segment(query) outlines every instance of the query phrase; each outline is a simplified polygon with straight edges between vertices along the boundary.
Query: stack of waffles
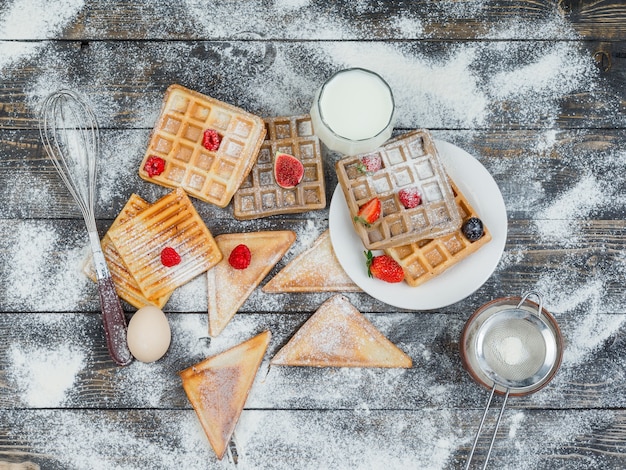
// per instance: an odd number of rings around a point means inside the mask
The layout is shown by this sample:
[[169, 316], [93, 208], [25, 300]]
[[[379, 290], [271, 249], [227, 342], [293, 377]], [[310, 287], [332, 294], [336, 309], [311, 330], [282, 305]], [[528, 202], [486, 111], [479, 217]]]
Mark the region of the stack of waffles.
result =
[[[184, 190], [177, 188], [151, 205], [136, 195], [132, 196], [101, 242], [103, 253], [108, 265], [119, 296], [130, 304], [138, 308], [148, 305], [163, 306], [174, 290], [217, 264], [222, 258], [222, 254], [211, 233], [202, 220]], [[162, 254], [166, 248], [175, 252], [180, 259], [178, 263], [172, 266], [163, 263]], [[92, 279], [96, 278], [92, 263], [87, 263], [85, 270]]]
[[[491, 235], [486, 226], [481, 238], [475, 241], [468, 240], [463, 233], [462, 226], [468, 219], [479, 216], [466, 198], [455, 184], [447, 175], [431, 136], [427, 130], [416, 130], [390, 140], [382, 147], [372, 152], [343, 158], [336, 165], [337, 175], [358, 235], [367, 249], [384, 251], [398, 262], [404, 271], [406, 282], [414, 288], [441, 273], [476, 251], [491, 240]], [[374, 223], [362, 223], [357, 217], [360, 208], [375, 197], [381, 201], [381, 215]], [[412, 208], [405, 208], [398, 194], [405, 188], [415, 191], [421, 196], [421, 203]], [[377, 161], [379, 166], [371, 170], [365, 165], [365, 161]]]

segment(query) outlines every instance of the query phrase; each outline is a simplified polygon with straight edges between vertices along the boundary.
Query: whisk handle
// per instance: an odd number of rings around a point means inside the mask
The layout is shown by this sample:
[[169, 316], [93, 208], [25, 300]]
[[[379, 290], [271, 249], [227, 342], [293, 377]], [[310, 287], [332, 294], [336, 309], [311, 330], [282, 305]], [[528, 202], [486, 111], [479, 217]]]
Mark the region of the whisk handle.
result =
[[125, 317], [111, 277], [110, 276], [98, 280], [98, 287], [101, 305], [103, 323], [108, 350], [111, 357], [115, 363], [121, 366], [127, 365], [134, 359], [127, 345], [127, 330]]
[[94, 266], [96, 270], [98, 282], [98, 288], [101, 306], [104, 331], [108, 350], [110, 356], [116, 364], [123, 366], [127, 365], [134, 359], [127, 345], [127, 329], [125, 316], [122, 308], [103, 254], [101, 250], [99, 239], [97, 233], [90, 233], [91, 244], [93, 255]]

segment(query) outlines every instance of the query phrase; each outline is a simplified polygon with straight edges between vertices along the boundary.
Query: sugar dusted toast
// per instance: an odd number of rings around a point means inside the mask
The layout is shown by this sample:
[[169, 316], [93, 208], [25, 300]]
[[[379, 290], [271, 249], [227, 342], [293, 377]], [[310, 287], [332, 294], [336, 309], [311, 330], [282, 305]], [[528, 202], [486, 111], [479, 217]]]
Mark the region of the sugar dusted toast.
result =
[[[107, 232], [101, 241], [102, 250], [114, 283], [118, 296], [136, 308], [140, 308], [149, 305], [154, 305], [162, 309], [171, 294], [166, 294], [158, 298], [154, 298], [146, 299], [137, 283], [125, 264]], [[150, 206], [150, 204], [137, 195], [133, 193], [128, 201], [109, 229], [113, 230]], [[90, 253], [84, 265], [84, 271], [90, 279], [97, 283], [97, 278], [93, 261], [93, 257]]]
[[[254, 164], [266, 132], [265, 124], [261, 118], [229, 104], [178, 85], [170, 85], [165, 94], [160, 115], [152, 132], [150, 140], [139, 170], [140, 178], [171, 188], [182, 187], [189, 195], [221, 207], [226, 206]], [[207, 130], [215, 132], [222, 141], [206, 148], [203, 143], [204, 134]], [[160, 172], [151, 172], [148, 163], [152, 156], [164, 163]]]
[[[406, 133], [388, 141], [384, 146], [369, 153], [345, 157], [338, 161], [335, 166], [340, 186], [345, 197], [355, 230], [368, 250], [382, 249], [424, 239], [429, 239], [453, 232], [460, 227], [461, 219], [454, 201], [454, 197], [447, 181], [447, 174], [428, 130], [417, 130]], [[382, 203], [380, 217], [370, 223], [362, 223], [358, 221], [359, 208], [376, 198]], [[405, 190], [416, 192], [420, 195], [421, 203], [415, 206], [408, 206], [403, 203], [399, 193]], [[379, 169], [371, 169], [364, 164], [366, 158], [370, 161], [377, 160], [381, 163]]]
[[[492, 237], [486, 225], [483, 224], [484, 232], [481, 238], [472, 242], [465, 237], [461, 229], [447, 235], [433, 239], [406, 244], [386, 249], [385, 252], [397, 261], [401, 266], [405, 274], [405, 280], [410, 286], [415, 287], [427, 281], [440, 274], [469, 256], [491, 241]], [[456, 203], [463, 222], [472, 217], [479, 217], [476, 211], [456, 185], [450, 179], [450, 184], [454, 194]]]
[[349, 292], [361, 290], [350, 278], [345, 272], [337, 259], [332, 246], [329, 231], [325, 230], [315, 241], [312, 245], [293, 259], [288, 264], [263, 286], [262, 290], [267, 293], [316, 292]]
[[412, 368], [412, 359], [392, 343], [361, 314], [344, 295], [337, 294], [325, 302], [294, 335], [285, 346], [278, 351], [271, 361], [272, 365], [323, 367], [361, 367]]
[[[260, 231], [258, 232], [223, 234], [215, 237], [218, 246], [224, 257], [218, 264], [207, 272], [208, 299], [209, 333], [212, 337], [219, 335], [241, 306], [274, 266], [284, 255], [296, 239], [296, 234], [292, 231]], [[245, 244], [251, 252], [251, 258], [250, 265], [244, 269], [235, 269], [229, 263], [228, 257], [234, 248], [240, 244]]]
[[214, 356], [210, 357], [191, 367], [179, 372], [183, 387], [218, 458], [222, 459], [240, 416], [269, 343], [271, 336], [270, 331], [265, 331], [242, 343]]
[[[202, 220], [187, 195], [181, 188], [177, 188], [124, 223], [109, 231], [109, 235], [118, 252], [146, 298], [157, 298], [169, 294], [174, 290], [215, 265], [221, 260], [222, 255], [211, 233]], [[161, 254], [166, 247], [174, 249], [180, 257], [180, 263], [168, 267], [162, 263]]]

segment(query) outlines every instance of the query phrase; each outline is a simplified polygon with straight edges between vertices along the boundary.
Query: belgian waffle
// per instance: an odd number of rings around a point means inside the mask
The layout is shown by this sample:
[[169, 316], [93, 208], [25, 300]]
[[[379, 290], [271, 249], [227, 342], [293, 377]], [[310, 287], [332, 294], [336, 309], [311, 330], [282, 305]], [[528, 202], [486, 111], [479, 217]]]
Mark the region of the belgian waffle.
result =
[[[241, 306], [274, 266], [280, 260], [296, 239], [296, 234], [292, 231], [260, 231], [254, 232], [223, 234], [215, 237], [218, 246], [224, 257], [216, 266], [207, 272], [209, 331], [210, 336], [214, 337], [220, 334]], [[245, 244], [251, 252], [251, 262], [245, 269], [235, 269], [229, 263], [228, 257], [235, 247], [240, 244]]]
[[[336, 163], [337, 176], [343, 191], [355, 229], [367, 249], [381, 249], [428, 238], [434, 238], [457, 230], [462, 222], [454, 201], [454, 196], [447, 182], [447, 176], [429, 132], [425, 130], [416, 130], [400, 136], [389, 141], [382, 147], [372, 152], [343, 158]], [[379, 198], [382, 208], [380, 218], [368, 226], [354, 220], [360, 207], [375, 197]], [[399, 200], [398, 192], [405, 188], [416, 188], [421, 195], [422, 203], [416, 207], [407, 210]], [[359, 168], [364, 157], [380, 157], [383, 165], [381, 169], [372, 173], [362, 172]]]
[[263, 292], [272, 293], [303, 292], [349, 292], [361, 290], [350, 278], [345, 272], [336, 257], [331, 243], [329, 231], [325, 230], [312, 245], [293, 259], [267, 283], [262, 288]]
[[[151, 299], [167, 295], [196, 276], [208, 270], [221, 260], [222, 255], [212, 235], [196, 211], [187, 195], [181, 188], [177, 188], [121, 225], [109, 231], [109, 235], [115, 247], [146, 298]], [[173, 248], [181, 258], [180, 263], [170, 267], [164, 265], [161, 260], [161, 253], [165, 247]]]
[[370, 367], [393, 368], [409, 368], [413, 365], [411, 358], [398, 348], [367, 320], [350, 302], [345, 296], [338, 294], [325, 301], [317, 310], [293, 336], [286, 345], [277, 352], [270, 362], [273, 365], [322, 367]]
[[240, 416], [269, 343], [271, 336], [270, 331], [265, 331], [242, 343], [214, 356], [208, 358], [199, 363], [180, 372], [183, 387], [218, 458], [222, 459]]
[[[259, 152], [258, 158], [251, 171], [233, 197], [234, 217], [240, 220], [248, 220], [277, 214], [296, 213], [326, 208], [324, 175], [320, 143], [318, 137], [314, 135], [310, 115], [301, 116], [266, 118], [267, 134]], [[300, 160], [304, 167], [304, 175], [302, 181], [293, 188], [282, 188], [276, 183], [274, 175], [274, 162], [277, 152], [289, 154]]]
[[[162, 308], [170, 297], [170, 293], [155, 299], [146, 299], [142, 293], [137, 283], [125, 264], [107, 232], [101, 241], [101, 247], [117, 292], [118, 296], [136, 308], [140, 308], [149, 305], [153, 305]], [[132, 194], [128, 201], [118, 216], [114, 221], [110, 228], [112, 230], [129, 220], [137, 214], [151, 205], [138, 195]], [[90, 279], [97, 283], [97, 278], [93, 261], [93, 256], [90, 254], [85, 262], [84, 271]]]
[[[465, 237], [460, 229], [452, 233], [433, 239], [416, 242], [385, 249], [386, 253], [393, 257], [403, 268], [406, 282], [413, 287], [417, 286], [436, 276], [478, 250], [492, 239], [491, 235], [487, 227], [483, 224], [484, 232], [482, 238], [472, 242]], [[475, 210], [454, 183], [450, 181], [451, 187], [455, 196], [456, 203], [463, 222], [472, 217], [479, 217]]]
[[[233, 195], [253, 165], [266, 132], [265, 126], [261, 118], [231, 105], [177, 85], [171, 85], [166, 92], [160, 115], [152, 132], [148, 147], [139, 170], [140, 178], [168, 187], [182, 187], [189, 195], [224, 208], [229, 203]], [[215, 130], [221, 138], [218, 150], [207, 150], [203, 145], [203, 134], [206, 129]], [[151, 156], [159, 157], [165, 161], [165, 167], [161, 174], [150, 176], [144, 167]]]

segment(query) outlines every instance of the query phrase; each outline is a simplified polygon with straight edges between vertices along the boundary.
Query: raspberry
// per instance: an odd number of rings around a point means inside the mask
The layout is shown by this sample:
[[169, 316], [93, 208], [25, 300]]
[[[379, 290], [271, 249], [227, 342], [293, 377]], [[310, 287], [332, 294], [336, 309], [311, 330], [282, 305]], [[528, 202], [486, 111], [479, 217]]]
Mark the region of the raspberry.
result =
[[221, 138], [219, 134], [215, 130], [211, 129], [204, 130], [203, 139], [203, 145], [207, 150], [214, 151], [218, 150], [221, 143]]
[[148, 174], [148, 176], [152, 177], [160, 175], [164, 171], [165, 167], [165, 160], [160, 157], [152, 155], [148, 159], [144, 167], [145, 170]]
[[400, 190], [398, 194], [398, 198], [405, 208], [410, 209], [416, 207], [421, 204], [421, 197], [417, 188], [411, 187], [413, 188], [407, 188]]
[[181, 262], [181, 258], [174, 248], [169, 247], [165, 247], [162, 251], [160, 257], [161, 255], [161, 261], [164, 266], [169, 267], [175, 266]]
[[250, 263], [251, 259], [251, 253], [248, 247], [244, 244], [240, 244], [235, 247], [231, 253], [228, 260], [230, 265], [235, 269], [244, 269], [248, 267]]
[[378, 155], [369, 155], [362, 157], [360, 162], [357, 166], [358, 170], [363, 173], [374, 173], [382, 168], [382, 158]]

